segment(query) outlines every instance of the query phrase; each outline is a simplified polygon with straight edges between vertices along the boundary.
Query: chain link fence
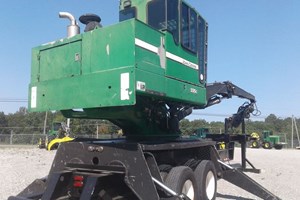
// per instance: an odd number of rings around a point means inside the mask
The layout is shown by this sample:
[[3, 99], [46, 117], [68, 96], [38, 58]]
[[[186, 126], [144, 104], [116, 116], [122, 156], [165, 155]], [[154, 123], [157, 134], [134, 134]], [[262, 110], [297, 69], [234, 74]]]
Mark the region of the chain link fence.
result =
[[[40, 139], [45, 139], [47, 134], [43, 134], [43, 129], [41, 128], [29, 128], [23, 129], [23, 131], [18, 128], [6, 128], [4, 132], [0, 127], [0, 145], [38, 145]], [[79, 138], [88, 138], [109, 139], [120, 138], [122, 134], [119, 133], [115, 131], [112, 133], [107, 133], [111, 131], [107, 131], [104, 133], [100, 131], [102, 130], [95, 127], [96, 132], [92, 132], [88, 134], [71, 134], [70, 137]], [[286, 144], [282, 147], [285, 148], [295, 148], [300, 146], [300, 143], [298, 139], [297, 139], [295, 135], [293, 140], [290, 138], [285, 134], [280, 134], [280, 142], [284, 143]], [[223, 129], [214, 129], [212, 133], [213, 133], [217, 134], [222, 133]]]
[[0, 144], [3, 144], [8, 145], [6, 144], [15, 145], [33, 145], [38, 144], [39, 139], [41, 138], [45, 138], [45, 135], [41, 134], [16, 134], [10, 133], [12, 134], [0, 134]]
[[[14, 134], [13, 132], [10, 134], [0, 134], [0, 145], [38, 145], [40, 139], [45, 139], [47, 135], [43, 134]], [[85, 134], [81, 135], [72, 136], [70, 137], [81, 138], [85, 138], [112, 139], [120, 137], [116, 134], [101, 134], [95, 135], [97, 134], [92, 135]]]
[[[45, 139], [49, 132], [50, 134], [51, 127], [0, 127], [0, 145], [38, 145], [40, 139]], [[119, 129], [114, 126], [110, 124], [88, 124], [84, 125], [78, 124], [80, 125], [71, 125], [71, 131], [69, 136], [73, 138], [91, 138], [106, 139], [119, 138], [122, 133]]]
[[[46, 135], [44, 134], [14, 134], [12, 131], [11, 134], [0, 134], [0, 145], [38, 145], [39, 140], [41, 139], [45, 139]], [[83, 138], [108, 139], [113, 139], [121, 137], [117, 134], [97, 134], [99, 135], [93, 134], [94, 135], [88, 134], [84, 134], [80, 135], [72, 136], [74, 137], [79, 138]], [[289, 139], [285, 141], [280, 141], [286, 143], [283, 147], [284, 148], [290, 148], [292, 147], [291, 143], [293, 142]], [[294, 148], [300, 146], [300, 145], [297, 140], [292, 141], [294, 142], [293, 146]]]

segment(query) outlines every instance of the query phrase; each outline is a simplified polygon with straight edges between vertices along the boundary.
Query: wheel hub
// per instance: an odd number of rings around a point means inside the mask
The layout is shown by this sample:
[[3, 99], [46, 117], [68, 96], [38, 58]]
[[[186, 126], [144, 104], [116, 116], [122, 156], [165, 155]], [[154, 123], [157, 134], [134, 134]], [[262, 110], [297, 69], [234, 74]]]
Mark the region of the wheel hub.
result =
[[216, 182], [214, 175], [212, 171], [210, 171], [207, 173], [206, 180], [206, 194], [209, 200], [213, 199], [215, 192], [215, 180]]
[[193, 200], [194, 198], [194, 188], [193, 184], [191, 180], [187, 180], [184, 184], [182, 189], [182, 193], [186, 195], [189, 199]]

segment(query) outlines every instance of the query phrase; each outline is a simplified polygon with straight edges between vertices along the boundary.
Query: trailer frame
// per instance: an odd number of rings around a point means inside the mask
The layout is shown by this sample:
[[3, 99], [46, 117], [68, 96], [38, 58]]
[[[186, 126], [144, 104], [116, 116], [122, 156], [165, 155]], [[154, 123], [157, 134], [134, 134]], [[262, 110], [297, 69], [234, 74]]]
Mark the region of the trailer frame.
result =
[[182, 139], [166, 141], [142, 141], [138, 142], [125, 139], [104, 140], [78, 139], [74, 141], [61, 144], [57, 151], [52, 167], [47, 178], [36, 180], [19, 194], [15, 196], [10, 197], [9, 200], [42, 199], [79, 199], [112, 198], [114, 195], [124, 199], [141, 199], [145, 200], [162, 199], [188, 199], [185, 195], [177, 192], [164, 184], [164, 178], [161, 172], [165, 170], [167, 172], [173, 168], [178, 166], [187, 167], [194, 171], [198, 164], [204, 161], [211, 161], [215, 167], [216, 175], [218, 179], [222, 178], [264, 199], [280, 199], [243, 173], [240, 169], [234, 168], [220, 160], [219, 154], [215, 146], [216, 142], [208, 139]]

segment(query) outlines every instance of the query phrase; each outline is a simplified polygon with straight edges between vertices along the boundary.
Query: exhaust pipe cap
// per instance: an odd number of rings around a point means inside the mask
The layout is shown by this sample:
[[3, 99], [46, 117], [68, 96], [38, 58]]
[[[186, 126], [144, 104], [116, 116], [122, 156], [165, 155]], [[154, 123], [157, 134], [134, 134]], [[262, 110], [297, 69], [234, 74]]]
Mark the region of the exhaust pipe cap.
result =
[[86, 32], [91, 31], [97, 28], [101, 28], [103, 26], [99, 23], [101, 22], [101, 18], [97, 15], [96, 14], [92, 14], [88, 13], [89, 14], [82, 15], [79, 19], [79, 20], [81, 23], [86, 25], [85, 29], [84, 31]]
[[98, 15], [89, 13], [81, 16], [80, 16], [79, 20], [81, 23], [86, 25], [91, 22], [96, 22], [100, 23], [101, 21], [101, 19]]

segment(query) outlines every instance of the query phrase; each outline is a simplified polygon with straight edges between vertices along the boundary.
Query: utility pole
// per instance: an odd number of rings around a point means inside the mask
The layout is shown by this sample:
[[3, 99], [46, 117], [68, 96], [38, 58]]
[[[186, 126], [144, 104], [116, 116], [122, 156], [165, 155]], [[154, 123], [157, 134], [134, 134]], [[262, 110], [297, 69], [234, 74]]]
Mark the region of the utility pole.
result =
[[293, 128], [295, 127], [296, 132], [297, 136], [298, 144], [299, 146], [295, 147], [298, 149], [300, 149], [300, 140], [299, 135], [297, 124], [296, 120], [294, 116], [292, 116], [292, 148], [293, 148], [293, 145], [294, 141], [293, 140], [294, 136], [293, 135], [294, 135], [293, 131], [294, 133]]
[[298, 146], [296, 147], [297, 149], [300, 148], [300, 142], [298, 129], [295, 117], [294, 119], [295, 129], [297, 134]]
[[291, 143], [291, 147], [293, 150], [293, 142], [294, 128], [294, 117], [292, 114], [292, 130]]

